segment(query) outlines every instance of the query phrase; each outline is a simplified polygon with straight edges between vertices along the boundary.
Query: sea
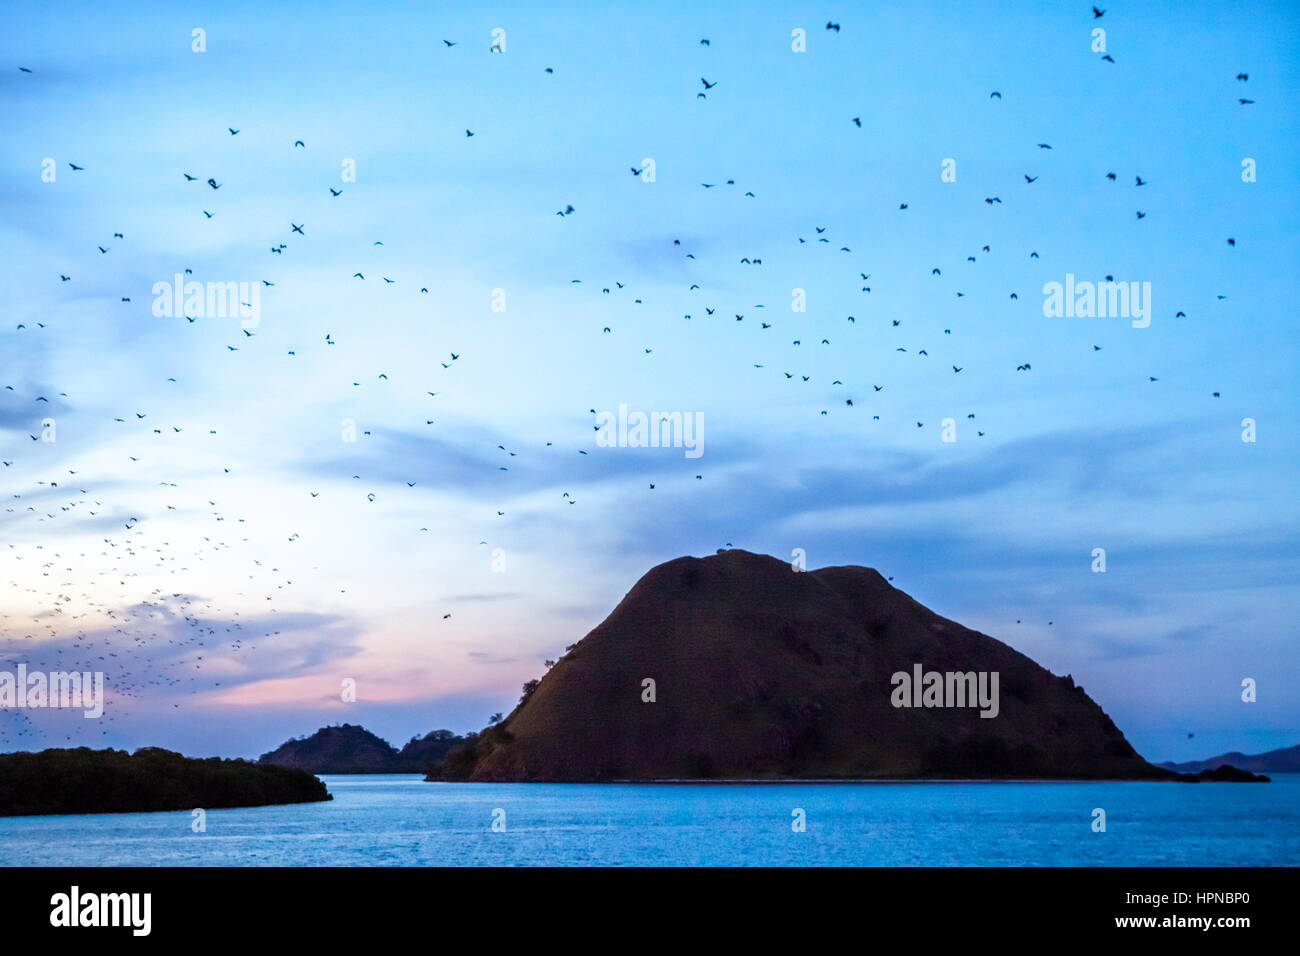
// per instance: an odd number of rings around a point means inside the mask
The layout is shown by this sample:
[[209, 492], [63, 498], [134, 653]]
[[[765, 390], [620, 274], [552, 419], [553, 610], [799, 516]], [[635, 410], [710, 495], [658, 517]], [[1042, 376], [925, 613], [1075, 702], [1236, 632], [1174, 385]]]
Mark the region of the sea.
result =
[[1294, 866], [1300, 863], [1300, 774], [1275, 774], [1269, 784], [1133, 782], [889, 782], [847, 783], [513, 784], [430, 783], [415, 775], [323, 775], [334, 800], [327, 802], [225, 810], [0, 818], [0, 865], [11, 866], [882, 866]]

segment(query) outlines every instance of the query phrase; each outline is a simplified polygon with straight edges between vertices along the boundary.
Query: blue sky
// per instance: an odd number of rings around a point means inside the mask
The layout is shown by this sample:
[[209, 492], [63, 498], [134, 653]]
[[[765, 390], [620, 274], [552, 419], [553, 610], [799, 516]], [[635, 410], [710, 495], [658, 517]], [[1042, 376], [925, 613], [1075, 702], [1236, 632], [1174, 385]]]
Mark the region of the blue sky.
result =
[[[0, 713], [0, 749], [78, 742], [253, 755], [328, 722], [359, 722], [397, 742], [434, 728], [475, 729], [604, 616], [651, 565], [730, 544], [783, 557], [802, 547], [810, 565], [867, 564], [937, 612], [997, 637], [1084, 686], [1149, 759], [1184, 759], [1292, 745], [1300, 737], [1296, 370], [1297, 228], [1297, 12], [1284, 3], [1112, 6], [1096, 21], [1086, 4], [891, 4], [882, 9], [763, 4], [319, 5], [310, 15], [229, 2], [13, 9], [1, 43], [0, 284], [8, 314], [0, 334], [0, 494], [0, 661], [106, 670], [111, 704], [102, 722], [34, 711]], [[1153, 321], [1043, 316], [1043, 285], [1067, 276], [1151, 283]], [[246, 336], [235, 318], [154, 316], [152, 287], [189, 268], [195, 281], [258, 283], [260, 321]], [[592, 413], [619, 407], [700, 414], [705, 450], [596, 447]], [[1104, 27], [1111, 64], [1091, 49], [1093, 28]], [[1258, 680], [1258, 703], [1240, 702], [1241, 678]], [[357, 680], [357, 703], [339, 701], [341, 679]], [[1089, 569], [1097, 547], [1107, 549], [1106, 574]], [[791, 51], [793, 29], [807, 30], [807, 52]], [[1241, 441], [1243, 418], [1257, 422], [1257, 442]], [[50, 417], [57, 441], [32, 441]], [[654, 182], [630, 174], [652, 158]]]

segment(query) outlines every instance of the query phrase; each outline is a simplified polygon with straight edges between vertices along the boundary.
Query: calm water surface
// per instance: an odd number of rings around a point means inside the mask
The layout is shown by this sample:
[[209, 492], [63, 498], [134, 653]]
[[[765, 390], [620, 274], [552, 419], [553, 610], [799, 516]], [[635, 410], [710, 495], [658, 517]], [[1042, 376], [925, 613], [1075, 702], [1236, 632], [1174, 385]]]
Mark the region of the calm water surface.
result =
[[[1300, 774], [1277, 774], [1271, 784], [1079, 783], [1003, 783], [584, 785], [427, 784], [417, 775], [323, 776], [334, 800], [326, 803], [207, 811], [205, 833], [192, 833], [190, 812], [0, 818], [0, 864], [5, 865], [729, 865], [1200, 865], [1300, 865]], [[1090, 829], [1094, 807], [1106, 811], [1107, 833]], [[791, 831], [796, 807], [806, 814], [806, 832]], [[493, 811], [504, 810], [505, 831], [492, 832]]]

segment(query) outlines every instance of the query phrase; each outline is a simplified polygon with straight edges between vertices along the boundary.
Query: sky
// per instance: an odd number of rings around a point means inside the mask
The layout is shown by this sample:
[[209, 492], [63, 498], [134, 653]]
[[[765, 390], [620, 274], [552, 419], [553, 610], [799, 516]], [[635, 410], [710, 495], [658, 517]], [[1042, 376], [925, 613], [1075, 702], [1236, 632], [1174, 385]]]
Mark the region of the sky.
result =
[[[109, 694], [104, 718], [33, 708], [0, 710], [0, 751], [79, 744], [253, 757], [328, 723], [359, 723], [397, 744], [437, 728], [476, 730], [608, 613], [647, 569], [730, 546], [823, 566], [872, 566], [932, 610], [995, 637], [1084, 686], [1148, 760], [1184, 760], [1300, 743], [1297, 329], [1299, 12], [1287, 3], [1111, 4], [1098, 20], [1086, 4], [424, 4], [317, 4], [309, 13], [229, 2], [9, 5], [0, 46], [0, 496], [0, 668], [103, 670]], [[1149, 288], [1150, 319], [1044, 315], [1045, 285], [1072, 277]], [[702, 452], [598, 444], [597, 415], [620, 407], [699, 420]], [[184, 281], [245, 284], [255, 317], [165, 307], [156, 288]]]

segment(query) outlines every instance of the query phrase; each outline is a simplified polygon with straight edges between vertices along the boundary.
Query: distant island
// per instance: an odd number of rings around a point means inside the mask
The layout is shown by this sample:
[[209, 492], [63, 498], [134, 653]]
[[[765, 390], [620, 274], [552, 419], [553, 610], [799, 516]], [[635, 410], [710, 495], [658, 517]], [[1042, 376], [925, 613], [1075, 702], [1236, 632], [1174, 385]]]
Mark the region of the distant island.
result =
[[147, 812], [246, 807], [332, 800], [324, 784], [313, 775], [295, 769], [260, 765], [240, 759], [194, 759], [159, 748], [145, 747], [130, 753], [113, 749], [97, 750], [82, 748], [0, 754], [0, 816]]
[[451, 747], [426, 780], [550, 782], [791, 779], [989, 779], [1264, 780], [1232, 770], [1191, 778], [1144, 761], [1102, 709], [1067, 675], [1058, 677], [1006, 644], [931, 612], [869, 568], [848, 565], [804, 572], [781, 560], [738, 549], [702, 558], [682, 557], [657, 566], [644, 575], [603, 623], [574, 645], [538, 680], [529, 681], [514, 712]]
[[1209, 769], [1203, 769], [1196, 773], [1176, 773], [1175, 777], [1178, 781], [1191, 783], [1202, 782], [1271, 782], [1269, 777], [1262, 775], [1257, 775], [1249, 771], [1239, 769], [1231, 765], [1225, 764], [1218, 767]]
[[308, 737], [289, 740], [259, 758], [257, 764], [298, 768], [313, 774], [425, 773], [444, 758], [450, 749], [465, 739], [447, 730], [435, 730], [422, 737], [414, 737], [399, 751], [386, 741], [360, 726], [345, 723], [341, 725], [323, 727]]
[[1229, 766], [1258, 773], [1300, 773], [1300, 745], [1278, 749], [1255, 755], [1248, 755], [1234, 751], [1204, 760], [1179, 763], [1163, 762], [1158, 766], [1175, 772], [1192, 773]]

